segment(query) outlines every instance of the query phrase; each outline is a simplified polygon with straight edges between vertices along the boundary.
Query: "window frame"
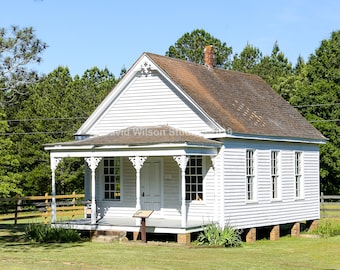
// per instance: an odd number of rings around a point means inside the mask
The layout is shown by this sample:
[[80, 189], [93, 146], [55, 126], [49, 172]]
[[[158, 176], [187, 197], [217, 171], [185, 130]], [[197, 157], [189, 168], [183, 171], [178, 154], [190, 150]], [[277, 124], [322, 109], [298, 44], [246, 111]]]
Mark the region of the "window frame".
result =
[[276, 150], [271, 150], [270, 155], [270, 171], [271, 177], [270, 175], [271, 183], [271, 198], [273, 201], [282, 199], [281, 198], [281, 193], [280, 174], [280, 151]]
[[[189, 156], [185, 171], [185, 197], [186, 202], [199, 201], [203, 201], [205, 196], [204, 195], [204, 157], [201, 155], [192, 155], [194, 156]], [[200, 158], [201, 162], [201, 164], [197, 168], [198, 164], [197, 159]], [[195, 160], [195, 162], [192, 161]]]
[[303, 155], [302, 151], [295, 151], [294, 154], [294, 176], [295, 194], [295, 198], [297, 199], [301, 199], [304, 197], [303, 192]]
[[[246, 149], [245, 163], [246, 169], [246, 201], [249, 202], [253, 202], [257, 200], [256, 183], [256, 151], [253, 149]], [[249, 155], [251, 152], [251, 156]]]
[[[102, 167], [103, 183], [103, 200], [110, 201], [116, 201], [118, 202], [122, 200], [122, 162], [121, 157], [106, 157], [104, 158], [103, 159]], [[119, 187], [119, 189], [117, 189], [117, 184]], [[112, 188], [112, 186], [113, 185], [116, 187]], [[106, 174], [106, 169], [108, 170]], [[105, 194], [108, 193], [108, 196]], [[117, 182], [117, 178], [118, 176], [118, 180]], [[108, 188], [107, 190], [107, 186], [108, 184]], [[112, 161], [113, 163], [110, 162]], [[113, 196], [111, 195], [114, 194]]]

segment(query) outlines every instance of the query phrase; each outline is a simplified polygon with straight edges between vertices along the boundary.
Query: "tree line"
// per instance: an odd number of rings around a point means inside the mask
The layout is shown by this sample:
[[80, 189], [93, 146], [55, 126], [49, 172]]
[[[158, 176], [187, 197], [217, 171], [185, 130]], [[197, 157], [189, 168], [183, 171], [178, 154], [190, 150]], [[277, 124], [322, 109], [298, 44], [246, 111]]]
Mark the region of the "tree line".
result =
[[[125, 74], [125, 69], [117, 78], [107, 69], [100, 70], [96, 67], [86, 70], [83, 75], [71, 76], [67, 67], [59, 67], [48, 74], [39, 75], [29, 68], [29, 64], [41, 62], [43, 51], [48, 48], [47, 44], [36, 37], [33, 28], [12, 27], [10, 31], [0, 27], [0, 196], [25, 195], [36, 195], [51, 191], [49, 155], [43, 148], [43, 144], [73, 140], [75, 132]], [[204, 46], [214, 45], [214, 66], [221, 68], [255, 74], [263, 78], [267, 83], [293, 106], [328, 138], [328, 142], [320, 147], [320, 170], [321, 190], [330, 194], [338, 194], [340, 190], [340, 141], [339, 136], [340, 126], [340, 31], [333, 31], [328, 39], [324, 40], [305, 62], [302, 56], [298, 58], [294, 66], [280, 49], [276, 41], [270, 55], [263, 55], [260, 49], [250, 44], [246, 45], [240, 53], [233, 53], [232, 47], [214, 37], [202, 29], [197, 29], [186, 33], [170, 46], [165, 55], [197, 63], [203, 64]], [[63, 159], [57, 170], [57, 193], [64, 194], [72, 191], [83, 192], [84, 164], [81, 159]]]

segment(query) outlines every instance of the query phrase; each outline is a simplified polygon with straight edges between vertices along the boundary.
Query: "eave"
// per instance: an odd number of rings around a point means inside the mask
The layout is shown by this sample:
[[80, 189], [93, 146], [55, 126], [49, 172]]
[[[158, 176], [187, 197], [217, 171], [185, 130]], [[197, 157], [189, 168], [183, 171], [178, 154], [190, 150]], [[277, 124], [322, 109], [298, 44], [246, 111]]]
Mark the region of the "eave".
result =
[[172, 143], [170, 144], [140, 145], [104, 145], [98, 146], [94, 145], [82, 146], [71, 146], [73, 145], [61, 146], [57, 145], [53, 146], [45, 146], [45, 150], [50, 152], [51, 157], [86, 157], [91, 156], [95, 157], [130, 156], [164, 156], [187, 155], [205, 155], [209, 156], [213, 155], [217, 155], [220, 145], [205, 145], [182, 143], [176, 144]]
[[210, 139], [241, 139], [248, 140], [269, 141], [283, 142], [296, 143], [321, 144], [323, 144], [327, 143], [328, 139], [321, 139], [305, 138], [278, 136], [251, 134], [234, 133], [218, 132], [215, 133], [209, 132], [202, 134], [205, 138]]

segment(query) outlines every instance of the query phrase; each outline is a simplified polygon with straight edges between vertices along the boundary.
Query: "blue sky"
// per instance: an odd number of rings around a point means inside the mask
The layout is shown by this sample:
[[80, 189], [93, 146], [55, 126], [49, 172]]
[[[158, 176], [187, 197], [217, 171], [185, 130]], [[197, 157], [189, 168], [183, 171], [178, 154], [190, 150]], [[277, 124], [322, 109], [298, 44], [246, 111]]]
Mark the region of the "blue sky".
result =
[[37, 37], [47, 43], [49, 47], [43, 54], [43, 61], [40, 65], [33, 67], [40, 73], [49, 73], [59, 66], [68, 66], [72, 75], [82, 75], [86, 70], [96, 66], [102, 69], [106, 67], [117, 77], [122, 67], [129, 68], [140, 55], [145, 51], [163, 55], [184, 33], [199, 29], [203, 29], [212, 35], [233, 48], [233, 53], [240, 53], [247, 43], [257, 46], [264, 54], [270, 54], [275, 40], [279, 45], [281, 50], [291, 62], [295, 63], [299, 54], [305, 59], [319, 47], [321, 40], [329, 38], [332, 31], [340, 30], [340, 0], [334, 0], [186, 0], [126, 0], [122, 1], [110, 0], [2, 0], [0, 6], [0, 27], [9, 28], [10, 24], [22, 27], [33, 26]]

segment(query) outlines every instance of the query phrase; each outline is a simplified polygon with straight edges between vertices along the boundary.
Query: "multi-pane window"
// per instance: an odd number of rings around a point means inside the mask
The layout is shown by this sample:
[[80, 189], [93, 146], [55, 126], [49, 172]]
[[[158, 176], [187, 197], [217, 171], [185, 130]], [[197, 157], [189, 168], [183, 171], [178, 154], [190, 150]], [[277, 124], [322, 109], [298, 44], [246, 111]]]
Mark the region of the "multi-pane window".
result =
[[271, 154], [271, 177], [272, 195], [272, 199], [277, 199], [279, 194], [278, 193], [278, 183], [279, 175], [278, 156], [278, 151], [272, 151]]
[[120, 165], [120, 158], [105, 158], [104, 161], [104, 197], [105, 199], [114, 200], [120, 200], [121, 196], [121, 186]]
[[188, 161], [185, 173], [186, 191], [186, 200], [202, 200], [203, 198], [203, 173], [202, 156], [190, 156], [190, 158]]
[[252, 150], [247, 150], [246, 153], [246, 172], [247, 190], [247, 200], [254, 200], [254, 151]]
[[301, 197], [301, 184], [302, 170], [301, 166], [302, 162], [301, 157], [301, 152], [295, 152], [295, 195], [297, 198]]

